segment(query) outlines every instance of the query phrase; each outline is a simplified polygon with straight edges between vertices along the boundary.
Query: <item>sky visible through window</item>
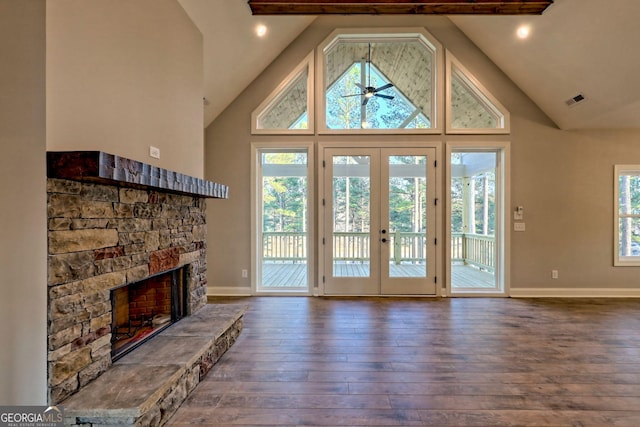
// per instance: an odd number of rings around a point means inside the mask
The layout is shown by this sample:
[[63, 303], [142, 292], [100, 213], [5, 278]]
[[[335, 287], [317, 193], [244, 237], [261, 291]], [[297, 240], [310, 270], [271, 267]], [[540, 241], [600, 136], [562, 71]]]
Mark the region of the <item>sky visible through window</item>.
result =
[[[366, 86], [379, 87], [389, 82], [373, 64], [369, 66], [361, 63], [354, 63], [340, 78], [326, 90], [326, 110], [327, 128], [332, 129], [358, 129], [367, 128], [371, 129], [430, 128], [431, 124], [428, 118], [418, 109], [394, 86], [379, 93], [385, 95], [394, 96], [392, 100], [374, 96], [369, 101], [366, 106], [362, 108], [363, 96], [344, 96], [348, 95], [359, 95], [363, 90], [356, 85], [362, 82], [362, 72], [364, 71], [366, 76]], [[366, 75], [368, 71], [371, 75]]]

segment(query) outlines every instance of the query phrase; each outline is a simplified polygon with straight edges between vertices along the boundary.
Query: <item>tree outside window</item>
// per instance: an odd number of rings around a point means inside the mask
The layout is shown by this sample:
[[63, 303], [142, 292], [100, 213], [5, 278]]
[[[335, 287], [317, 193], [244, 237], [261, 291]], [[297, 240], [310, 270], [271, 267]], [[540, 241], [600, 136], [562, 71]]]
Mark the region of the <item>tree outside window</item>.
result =
[[616, 218], [615, 231], [616, 245], [614, 265], [629, 265], [640, 266], [640, 165], [617, 165], [615, 168], [616, 190], [615, 206]]

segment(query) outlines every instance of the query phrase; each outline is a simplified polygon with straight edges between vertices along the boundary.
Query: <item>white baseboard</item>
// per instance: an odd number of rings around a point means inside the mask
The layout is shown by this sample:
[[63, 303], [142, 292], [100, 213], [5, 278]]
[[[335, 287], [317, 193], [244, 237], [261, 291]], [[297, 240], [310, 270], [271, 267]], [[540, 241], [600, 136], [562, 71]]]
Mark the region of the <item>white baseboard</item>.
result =
[[548, 298], [552, 297], [567, 298], [640, 298], [640, 289], [614, 288], [609, 289], [603, 288], [511, 288], [509, 293], [511, 298]]
[[[513, 298], [617, 298], [640, 298], [640, 289], [618, 288], [613, 288], [609, 289], [603, 288], [511, 288], [508, 295]], [[223, 287], [213, 287], [209, 286], [207, 290], [207, 296], [253, 296], [251, 287], [237, 287], [233, 286]], [[303, 296], [309, 294], [299, 294]]]
[[251, 296], [252, 292], [251, 287], [213, 287], [209, 286], [207, 289], [207, 296]]

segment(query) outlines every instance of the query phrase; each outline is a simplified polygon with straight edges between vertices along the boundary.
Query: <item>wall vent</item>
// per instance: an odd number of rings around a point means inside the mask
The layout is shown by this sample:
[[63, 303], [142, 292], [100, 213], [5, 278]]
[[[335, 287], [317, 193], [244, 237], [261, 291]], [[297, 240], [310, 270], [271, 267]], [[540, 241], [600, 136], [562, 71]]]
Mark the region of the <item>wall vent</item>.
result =
[[584, 102], [586, 99], [585, 95], [581, 93], [580, 93], [575, 96], [571, 98], [566, 101], [565, 102], [568, 107], [573, 107], [580, 103]]

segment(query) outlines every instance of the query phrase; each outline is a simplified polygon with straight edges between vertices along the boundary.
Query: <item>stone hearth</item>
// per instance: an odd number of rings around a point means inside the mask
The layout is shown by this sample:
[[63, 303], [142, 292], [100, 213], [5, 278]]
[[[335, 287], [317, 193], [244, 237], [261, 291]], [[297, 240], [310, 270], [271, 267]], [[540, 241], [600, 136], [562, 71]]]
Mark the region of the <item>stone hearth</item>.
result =
[[76, 152], [50, 153], [48, 158], [48, 362], [50, 403], [56, 405], [89, 385], [111, 368], [112, 310], [110, 298], [111, 290], [178, 267], [185, 267], [187, 315], [197, 314], [206, 305], [206, 198], [228, 198], [227, 186], [195, 178], [101, 152]]
[[65, 426], [160, 426], [164, 424], [217, 361], [233, 344], [242, 330], [242, 319], [247, 307], [240, 304], [206, 305], [196, 314], [185, 319], [163, 331], [143, 346], [134, 350], [113, 364], [109, 370], [78, 393], [62, 402], [65, 412]]

